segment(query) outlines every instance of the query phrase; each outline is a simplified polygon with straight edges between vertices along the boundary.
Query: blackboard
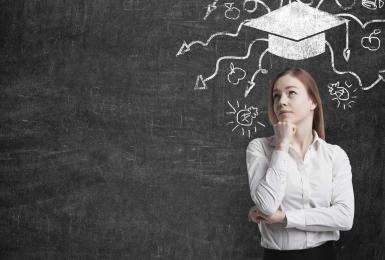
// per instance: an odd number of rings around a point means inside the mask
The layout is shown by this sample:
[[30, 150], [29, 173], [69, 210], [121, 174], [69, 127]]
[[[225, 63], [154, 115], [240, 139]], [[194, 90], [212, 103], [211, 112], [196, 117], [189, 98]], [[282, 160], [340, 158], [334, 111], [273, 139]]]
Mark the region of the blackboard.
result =
[[[199, 1], [175, 0], [153, 1], [125, 0], [5, 0], [0, 3], [0, 20], [1, 176], [0, 211], [2, 259], [262, 259], [258, 226], [247, 221], [247, 210], [252, 206], [245, 163], [245, 149], [251, 139], [274, 134], [267, 118], [267, 83], [283, 68], [295, 66], [307, 69], [317, 81], [323, 101], [327, 141], [341, 146], [349, 156], [352, 167], [356, 206], [354, 225], [351, 231], [342, 233], [336, 249], [340, 259], [385, 259], [384, 185], [385, 122], [384, 118], [385, 22], [385, 8], [382, 1], [301, 1], [328, 13], [350, 19], [348, 45], [345, 24], [328, 29], [325, 36], [332, 49], [326, 46], [324, 53], [307, 59], [291, 60], [266, 52], [261, 63], [266, 72], [257, 74], [253, 81], [255, 85], [245, 98], [245, 90], [268, 43], [261, 41], [251, 46], [248, 59], [219, 59], [226, 56], [245, 56], [252, 40], [267, 37], [268, 33], [240, 24], [247, 19], [256, 19], [287, 5], [289, 1]], [[349, 88], [350, 99], [344, 99], [336, 94], [330, 95], [329, 86]], [[183, 45], [199, 41], [204, 43], [216, 33], [237, 33], [236, 38], [225, 34], [214, 36], [208, 44], [192, 44], [190, 50], [178, 55]], [[241, 113], [254, 114], [252, 125], [237, 123], [236, 118]], [[214, 73], [218, 62], [217, 73], [202, 87], [202, 81]], [[229, 79], [229, 74], [240, 73]]]

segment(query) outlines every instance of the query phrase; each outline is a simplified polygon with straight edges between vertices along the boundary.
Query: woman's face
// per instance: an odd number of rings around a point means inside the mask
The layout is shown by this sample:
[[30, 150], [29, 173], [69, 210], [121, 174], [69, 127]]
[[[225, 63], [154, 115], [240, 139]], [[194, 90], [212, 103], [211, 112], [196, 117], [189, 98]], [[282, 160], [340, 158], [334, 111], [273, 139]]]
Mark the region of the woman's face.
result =
[[313, 112], [316, 107], [316, 105], [312, 100], [308, 94], [306, 88], [303, 83], [293, 76], [289, 74], [287, 74], [278, 79], [275, 84], [273, 90], [273, 102], [274, 112], [278, 120], [282, 122], [285, 121], [295, 124], [298, 124], [307, 119], [312, 120], [313, 116]]

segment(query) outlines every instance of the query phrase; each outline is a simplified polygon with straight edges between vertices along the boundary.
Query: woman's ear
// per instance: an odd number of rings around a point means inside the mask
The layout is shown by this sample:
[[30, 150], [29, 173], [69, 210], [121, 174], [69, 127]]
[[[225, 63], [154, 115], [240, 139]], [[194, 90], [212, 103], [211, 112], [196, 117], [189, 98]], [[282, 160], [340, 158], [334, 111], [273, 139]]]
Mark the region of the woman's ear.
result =
[[315, 102], [314, 101], [311, 97], [310, 99], [311, 103], [310, 110], [315, 110], [316, 106], [317, 108], [317, 103]]

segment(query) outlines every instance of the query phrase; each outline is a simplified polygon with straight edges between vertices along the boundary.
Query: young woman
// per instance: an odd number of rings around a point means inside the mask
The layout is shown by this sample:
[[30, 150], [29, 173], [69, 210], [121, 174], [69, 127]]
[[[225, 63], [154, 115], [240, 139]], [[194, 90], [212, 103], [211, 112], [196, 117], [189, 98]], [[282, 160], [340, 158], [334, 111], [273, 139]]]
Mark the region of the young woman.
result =
[[250, 209], [248, 219], [258, 224], [261, 235], [261, 245], [264, 249], [264, 260], [295, 259], [336, 259], [333, 242], [339, 239], [339, 230], [351, 230], [354, 216], [354, 197], [350, 162], [346, 153], [340, 146], [326, 143], [325, 136], [322, 105], [317, 85], [311, 75], [303, 69], [295, 68], [283, 70], [272, 82], [268, 100], [268, 115], [274, 129], [274, 136], [254, 139], [247, 146], [246, 157], [251, 196], [255, 206]]

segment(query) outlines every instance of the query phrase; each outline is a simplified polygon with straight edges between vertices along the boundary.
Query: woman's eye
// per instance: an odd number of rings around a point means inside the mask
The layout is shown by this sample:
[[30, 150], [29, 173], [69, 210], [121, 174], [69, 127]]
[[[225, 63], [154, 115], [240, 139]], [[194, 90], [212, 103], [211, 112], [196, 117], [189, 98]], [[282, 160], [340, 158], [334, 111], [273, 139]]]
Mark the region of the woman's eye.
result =
[[275, 99], [280, 95], [273, 95], [273, 99]]
[[296, 94], [296, 92], [294, 91], [290, 91], [289, 94]]

